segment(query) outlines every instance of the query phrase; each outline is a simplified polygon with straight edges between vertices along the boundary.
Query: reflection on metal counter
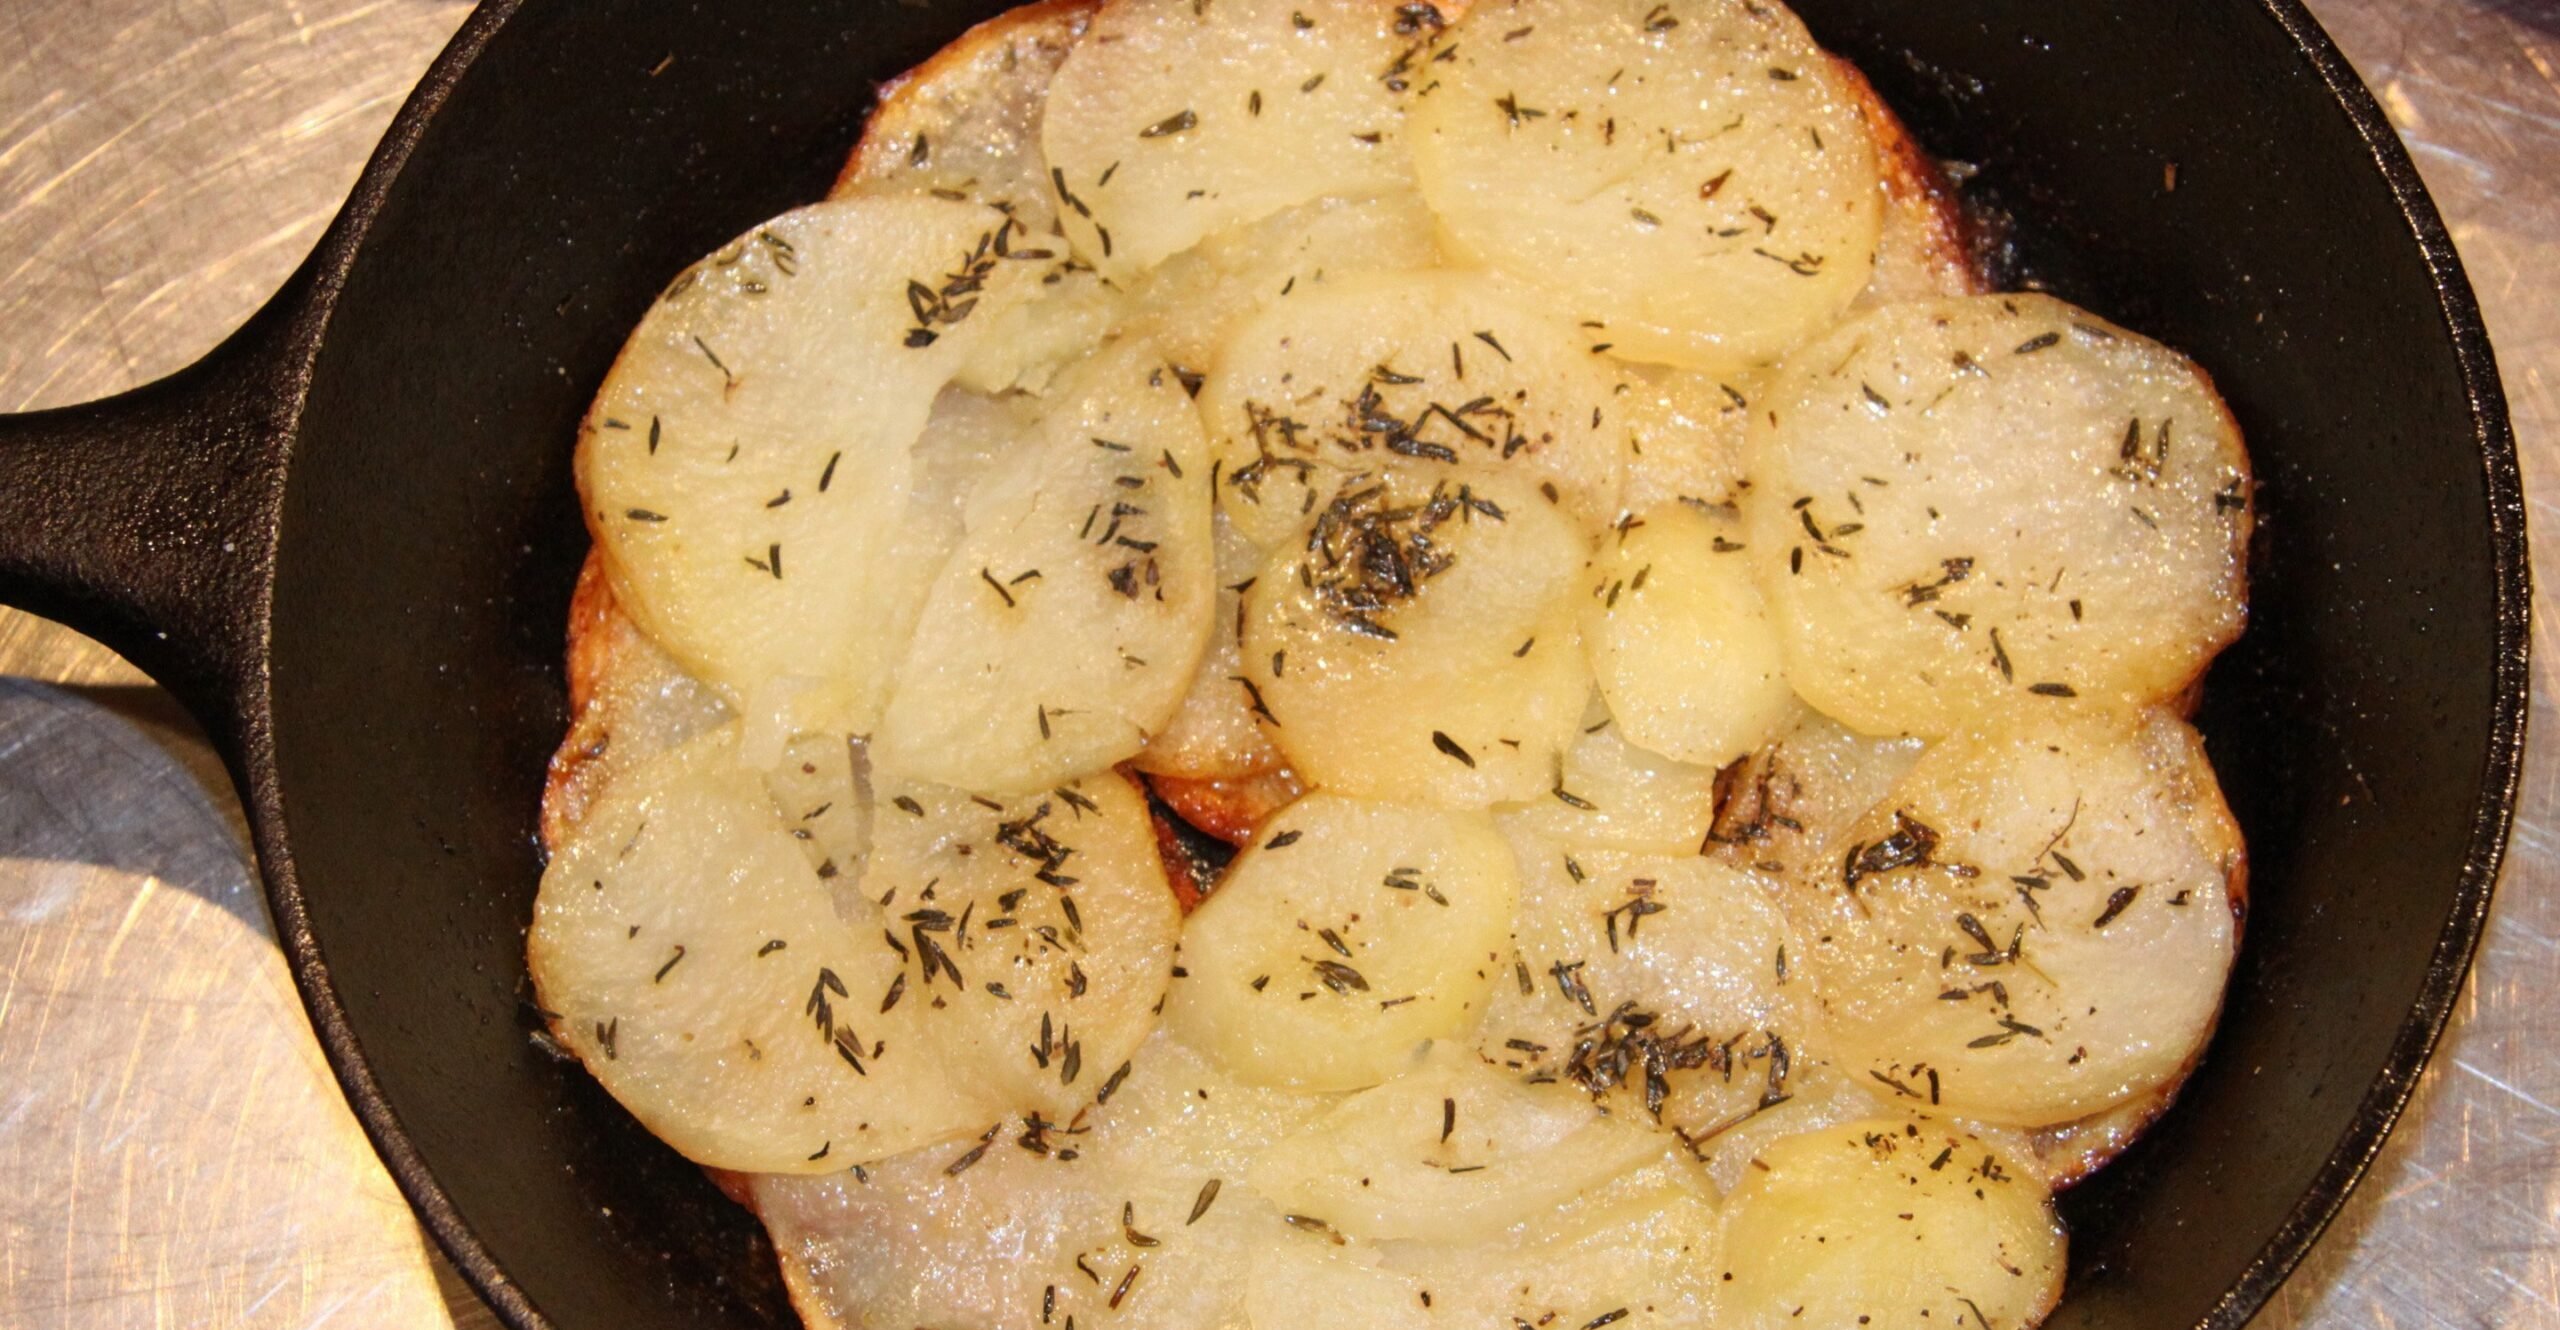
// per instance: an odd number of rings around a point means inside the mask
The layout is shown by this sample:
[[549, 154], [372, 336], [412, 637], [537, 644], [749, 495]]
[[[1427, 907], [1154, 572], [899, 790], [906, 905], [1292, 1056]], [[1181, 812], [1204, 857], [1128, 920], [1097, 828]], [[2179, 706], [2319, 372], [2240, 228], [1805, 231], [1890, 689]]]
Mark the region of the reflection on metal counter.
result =
[[[494, 1326], [496, 1322], [431, 1250], [338, 1096], [275, 950], [228, 782], [192, 725], [129, 667], [69, 633], [0, 610], [0, 716], [0, 1326]], [[150, 0], [25, 0], [5, 20], [14, 38], [0, 59], [0, 411], [70, 404], [173, 371], [208, 348], [278, 284], [315, 240], [407, 89], [467, 11], [454, 0], [247, 0], [197, 7]], [[2555, 871], [2559, 721], [2537, 687], [2533, 748], [2506, 882], [2468, 996], [2412, 1110], [2335, 1227], [2258, 1323], [2263, 1327], [2560, 1326], [2560, 1060], [2540, 1055], [2560, 1014], [2560, 902], [2541, 891]], [[2313, 8], [2359, 66], [2410, 143], [2470, 268], [2501, 356], [2535, 511], [2546, 511], [2560, 428], [2560, 306], [2533, 281], [2560, 258], [2560, 9], [2528, 0], [2314, 0]]]

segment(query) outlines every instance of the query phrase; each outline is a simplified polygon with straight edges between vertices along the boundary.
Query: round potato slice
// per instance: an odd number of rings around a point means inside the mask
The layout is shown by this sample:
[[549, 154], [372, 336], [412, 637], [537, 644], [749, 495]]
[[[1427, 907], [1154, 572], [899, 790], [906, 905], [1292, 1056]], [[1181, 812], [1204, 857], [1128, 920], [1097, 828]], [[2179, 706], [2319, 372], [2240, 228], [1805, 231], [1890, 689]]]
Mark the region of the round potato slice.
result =
[[1073, 372], [1052, 395], [1027, 455], [989, 475], [967, 502], [967, 533], [941, 569], [917, 622], [876, 737], [882, 766], [917, 778], [984, 792], [1032, 791], [1130, 757], [1171, 720], [1209, 639], [1215, 592], [1209, 469], [1195, 414], [1179, 380], [1145, 343], [1121, 343]]
[[1403, 475], [1374, 481], [1354, 476], [1323, 509], [1305, 547], [1277, 552], [1245, 593], [1241, 643], [1247, 681], [1275, 743], [1308, 784], [1360, 796], [1458, 808], [1545, 797], [1555, 786], [1559, 756], [1574, 739], [1590, 686], [1574, 620], [1573, 593], [1585, 549], [1580, 530], [1536, 495], [1501, 480], [1422, 487]]
[[1864, 821], [1814, 890], [1807, 959], [1821, 999], [1831, 1051], [1918, 1107], [2000, 1124], [2034, 1128], [2079, 1119], [2153, 1090], [2185, 1072], [2212, 1027], [2237, 940], [2233, 881], [2240, 867], [2239, 840], [2193, 730], [2163, 711], [2144, 718], [2089, 716], [1949, 739], [1933, 747]]
[[722, 728], [622, 775], [558, 850], [542, 881], [527, 949], [531, 973], [554, 1033], [651, 1132], [697, 1162], [720, 1168], [782, 1172], [831, 1171], [973, 1130], [993, 1101], [952, 1077], [942, 1028], [907, 1011], [882, 1011], [882, 997], [903, 981], [903, 967], [858, 897], [849, 921], [792, 833], [802, 811], [779, 810], [760, 772], [737, 764], [735, 726]]
[[1213, 519], [1216, 572], [1216, 590], [1210, 641], [1174, 715], [1132, 762], [1148, 774], [1200, 780], [1242, 780], [1278, 769], [1283, 762], [1254, 711], [1243, 668], [1239, 639], [1243, 590], [1260, 570], [1262, 555], [1220, 513]]
[[1750, 403], [1766, 370], [1720, 374], [1640, 365], [1625, 369], [1618, 401], [1627, 425], [1629, 452], [1623, 502], [1627, 510], [1643, 512], [1675, 501], [1730, 508], [1742, 478]]
[[1559, 844], [1531, 834], [1513, 834], [1524, 886], [1511, 951], [1476, 1039], [1485, 1058], [1524, 1074], [1552, 1076], [1612, 1103], [1615, 1111], [1705, 1137], [1789, 1096], [1801, 1024], [1790, 927], [1771, 882], [1693, 851], [1647, 854]]
[[1602, 543], [1582, 612], [1583, 638], [1596, 680], [1620, 732], [1635, 744], [1682, 762], [1720, 767], [1762, 746], [1795, 719], [1798, 707], [1786, 677], [1780, 647], [1745, 558], [1741, 523], [1679, 502], [1649, 510]]
[[1469, 1050], [1444, 1043], [1422, 1067], [1351, 1097], [1298, 1134], [1273, 1145], [1256, 1160], [1248, 1182], [1284, 1212], [1324, 1217], [1335, 1230], [1355, 1238], [1469, 1242], [1495, 1238], [1519, 1222], [1547, 1217], [1556, 1207], [1669, 1150], [1669, 1139], [1630, 1121], [1601, 1114], [1586, 1095], [1559, 1084], [1534, 1085], [1484, 1064]]
[[2162, 700], [2183, 689], [2242, 628], [2251, 479], [2236, 426], [2202, 372], [2178, 354], [2047, 296], [2003, 295], [1897, 304], [1857, 318], [1793, 357], [1759, 401], [1752, 424], [1751, 558], [1784, 642], [1791, 681], [1815, 707], [1863, 731], [1938, 736], [1995, 711], [2060, 707], [2078, 700], [2125, 708]]
[[1393, 466], [1435, 479], [1508, 476], [1548, 495], [1595, 533], [1616, 519], [1624, 462], [1623, 431], [1613, 418], [1612, 383], [1572, 331], [1500, 296], [1478, 275], [1434, 271], [1346, 278], [1273, 304], [1227, 339], [1199, 401], [1224, 478], [1220, 499], [1241, 530], [1266, 548], [1292, 542], [1344, 474]]
[[921, 1009], [916, 1022], [958, 1079], [1008, 1112], [1029, 1112], [1063, 1123], [1087, 1103], [1150, 1033], [1168, 984], [1181, 921], [1143, 798], [1128, 778], [1107, 771], [1042, 793], [999, 802], [922, 784], [884, 783], [873, 823], [875, 846], [859, 882], [904, 965], [884, 1010]]
[[2065, 1237], [2044, 1188], [2024, 1165], [1954, 1127], [1898, 1118], [1873, 1118], [1788, 1138], [1765, 1150], [1728, 1202], [1726, 1321], [1740, 1330], [1850, 1330], [1863, 1325], [2015, 1327], [2036, 1324], [2058, 1299], [2064, 1271]]
[[1439, 84], [1416, 98], [1411, 133], [1420, 186], [1458, 252], [1551, 296], [1621, 358], [1727, 369], [1775, 359], [1831, 323], [1865, 286], [1881, 230], [1883, 190], [1876, 152], [1856, 94], [1787, 9], [1743, 0], [1522, 0], [1477, 6], [1447, 39], [1454, 58], [1433, 66]]
[[1480, 1011], [1512, 922], [1519, 884], [1509, 849], [1485, 816], [1367, 803], [1319, 791], [1279, 812], [1185, 926], [1181, 952], [1188, 978], [1177, 984], [1165, 1016], [1172, 1030], [1247, 1081], [1323, 1090], [1372, 1086], [1410, 1067], [1425, 1042], [1464, 1031]]
[[1409, 186], [1412, 166], [1404, 143], [1401, 79], [1386, 75], [1437, 31], [1438, 17], [1426, 6], [1397, 7], [1360, 0], [1220, 0], [1214, 8], [1187, 0], [1113, 0], [1101, 8], [1052, 81], [1041, 137], [1066, 232], [1082, 255], [1113, 280], [1123, 282], [1212, 234], [1323, 195], [1363, 195]]
[[770, 220], [681, 275], [635, 328], [586, 418], [578, 454], [579, 487], [620, 606], [687, 669], [751, 712], [789, 709], [801, 727], [868, 732], [877, 719], [895, 659], [936, 565], [898, 554], [916, 471], [912, 451], [938, 393], [1005, 309], [1036, 294], [1039, 264], [1011, 258], [1020, 225], [989, 208], [931, 198], [879, 197], [816, 204]]

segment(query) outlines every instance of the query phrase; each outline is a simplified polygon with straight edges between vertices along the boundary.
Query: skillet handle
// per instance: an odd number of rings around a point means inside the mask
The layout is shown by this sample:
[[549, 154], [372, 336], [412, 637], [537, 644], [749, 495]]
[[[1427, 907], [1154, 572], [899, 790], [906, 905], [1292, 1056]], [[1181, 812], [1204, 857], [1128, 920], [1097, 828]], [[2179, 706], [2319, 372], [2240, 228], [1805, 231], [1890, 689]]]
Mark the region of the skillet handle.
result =
[[304, 268], [241, 329], [187, 370], [115, 397], [67, 408], [0, 417], [0, 602], [64, 624], [114, 650], [168, 688], [227, 746], [245, 701], [260, 688], [284, 469], [309, 367], [311, 269]]

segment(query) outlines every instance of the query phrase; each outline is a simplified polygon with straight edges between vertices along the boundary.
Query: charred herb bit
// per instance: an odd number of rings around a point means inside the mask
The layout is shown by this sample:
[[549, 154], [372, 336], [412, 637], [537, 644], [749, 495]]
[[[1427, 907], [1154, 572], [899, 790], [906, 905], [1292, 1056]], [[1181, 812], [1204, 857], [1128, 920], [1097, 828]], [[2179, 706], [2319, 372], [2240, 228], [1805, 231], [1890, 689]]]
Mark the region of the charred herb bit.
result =
[[[936, 329], [955, 325], [966, 319], [979, 303], [979, 295], [997, 264], [1009, 254], [1011, 233], [1018, 223], [1008, 215], [992, 230], [981, 234], [972, 249], [955, 270], [943, 274], [937, 286], [912, 279], [907, 282], [906, 295], [915, 326], [908, 331], [903, 344], [911, 349], [931, 346], [941, 335]], [[1063, 197], [1065, 187], [1062, 172], [1054, 176]]]
[[1301, 1231], [1327, 1237], [1334, 1245], [1346, 1245], [1346, 1239], [1326, 1221], [1310, 1216], [1295, 1214], [1282, 1215], [1283, 1222]]
[[1626, 916], [1625, 936], [1632, 942], [1637, 936], [1641, 920], [1645, 917], [1666, 912], [1668, 907], [1654, 900], [1649, 895], [1639, 894], [1604, 913], [1604, 927], [1608, 946], [1613, 954], [1618, 952], [1619, 918], [1622, 914]]
[[1901, 810], [1895, 810], [1895, 830], [1875, 843], [1853, 845], [1843, 861], [1843, 887], [1853, 892], [1860, 879], [1917, 866], [1929, 866], [1940, 839], [1936, 830]]
[[1800, 251], [1796, 257], [1789, 258], [1756, 246], [1750, 252], [1786, 267], [1797, 276], [1810, 278], [1819, 274], [1826, 260], [1824, 256]]
[[1213, 1177], [1206, 1182], [1199, 1191], [1189, 1215], [1185, 1222], [1186, 1227], [1194, 1225], [1207, 1214], [1214, 1203], [1221, 1189], [1222, 1181]]
[[1457, 761], [1469, 769], [1475, 768], [1476, 762], [1468, 751], [1443, 731], [1434, 730], [1431, 735], [1431, 740], [1435, 749]]
[[615, 1017], [611, 1022], [599, 1021], [595, 1024], [596, 1042], [604, 1053], [608, 1061], [618, 1060], [618, 1053], [617, 1049], [619, 1018]]
[[946, 1176], [956, 1177], [982, 1160], [1000, 1129], [1001, 1124], [989, 1128], [974, 1147], [956, 1159], [943, 1170]]
[[1197, 127], [1198, 118], [1192, 109], [1184, 109], [1139, 131], [1138, 137], [1142, 139], [1153, 139], [1176, 135], [1190, 131]]
[[1588, 964], [1584, 961], [1566, 962], [1558, 959], [1548, 970], [1562, 994], [1582, 1008], [1586, 1014], [1597, 1015], [1596, 1007], [1589, 991], [1579, 974]]
[[2093, 929], [2102, 929], [2121, 915], [2133, 903], [2141, 888], [2139, 884], [2118, 888], [2111, 892], [2101, 913], [2097, 916], [2092, 925]]
[[[1585, 1323], [1581, 1330], [1599, 1330], [1627, 1318], [1630, 1314], [1630, 1308], [1621, 1307], [1600, 1315]], [[1666, 20], [1666, 22], [1676, 23], [1676, 20]]]
[[1303, 82], [1299, 87], [1302, 94], [1311, 93], [1321, 86], [1325, 79], [1326, 75], [1320, 72]]
[[1133, 1247], [1144, 1249], [1161, 1246], [1161, 1240], [1143, 1233], [1136, 1228], [1134, 1221], [1134, 1201], [1124, 1201], [1122, 1221], [1124, 1241]]
[[1105, 1081], [1095, 1097], [1096, 1106], [1106, 1103], [1109, 1099], [1124, 1083], [1131, 1071], [1131, 1064], [1125, 1061]]
[[2030, 685], [2028, 691], [2034, 695], [2059, 698], [2073, 698], [2077, 696], [2076, 689], [2066, 683], [2056, 682], [2039, 682]]
[[996, 592], [1007, 608], [1014, 608], [1018, 603], [1003, 583], [994, 577], [989, 569], [982, 566], [979, 577]]
[[2012, 353], [2018, 355], [2030, 355], [2044, 350], [2058, 344], [2061, 339], [2061, 333], [2057, 331], [2049, 331], [2030, 338], [2016, 346]]
[[1352, 967], [1337, 961], [1320, 959], [1311, 963], [1316, 975], [1325, 987], [1337, 995], [1346, 995], [1351, 992], [1367, 992], [1371, 988], [1363, 975]]
[[1552, 796], [1567, 806], [1580, 811], [1596, 811], [1596, 805], [1589, 801], [1575, 794], [1558, 784], [1551, 791]]

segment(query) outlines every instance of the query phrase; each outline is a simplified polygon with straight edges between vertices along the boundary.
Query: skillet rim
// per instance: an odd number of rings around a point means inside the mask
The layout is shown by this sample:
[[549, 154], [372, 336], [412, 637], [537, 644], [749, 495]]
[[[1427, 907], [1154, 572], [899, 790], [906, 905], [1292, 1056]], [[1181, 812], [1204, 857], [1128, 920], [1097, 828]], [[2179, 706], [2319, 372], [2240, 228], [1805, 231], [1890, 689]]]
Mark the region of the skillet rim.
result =
[[[2482, 468], [2494, 600], [2491, 714], [2484, 766], [2448, 915], [2412, 1005], [2373, 1084], [2303, 1196], [2198, 1324], [2198, 1330], [2239, 1330], [2298, 1266], [2371, 1166], [2410, 1099], [2450, 1017], [2483, 934], [2514, 814], [2530, 705], [2530, 563], [2518, 453], [2499, 373], [2478, 302], [2446, 228], [2399, 136], [2362, 80], [2300, 0], [2242, 0], [2271, 19], [2323, 84], [2385, 184], [2429, 275], [2459, 375]], [[237, 771], [280, 945], [326, 1057], [356, 1117], [400, 1190], [467, 1283], [515, 1330], [558, 1330], [506, 1271], [435, 1178], [376, 1081], [312, 929], [291, 847], [275, 760], [273, 677], [261, 658], [241, 701]], [[315, 362], [348, 273], [362, 260], [365, 238], [421, 138], [452, 92], [525, 0], [483, 0], [420, 79], [314, 252], [276, 303], [301, 303], [294, 406], [280, 426], [288, 473]], [[262, 659], [272, 630], [272, 566], [258, 632]]]

